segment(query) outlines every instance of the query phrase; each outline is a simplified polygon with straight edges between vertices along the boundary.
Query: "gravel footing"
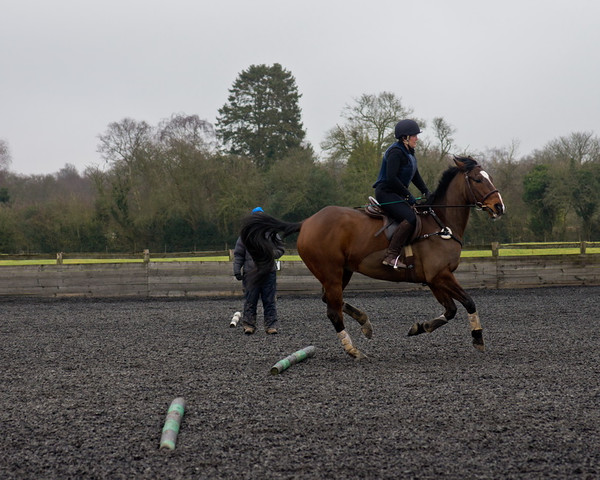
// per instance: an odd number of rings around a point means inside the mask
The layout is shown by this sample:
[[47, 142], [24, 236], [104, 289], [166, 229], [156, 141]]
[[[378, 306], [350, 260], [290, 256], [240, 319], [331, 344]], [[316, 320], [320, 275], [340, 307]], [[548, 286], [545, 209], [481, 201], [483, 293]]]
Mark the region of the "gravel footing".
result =
[[[278, 303], [281, 327], [278, 335], [266, 335], [260, 321], [256, 334], [246, 337], [240, 328], [228, 327], [233, 313], [242, 309], [240, 298], [163, 300], [58, 299], [4, 298], [0, 300], [0, 479], [145, 478], [301, 479], [306, 478], [472, 479], [479, 478], [600, 478], [600, 337], [598, 321], [600, 287], [554, 288], [523, 290], [471, 290], [480, 314], [487, 350], [483, 354], [472, 347], [466, 312], [460, 306], [457, 318], [431, 334], [406, 337], [411, 324], [437, 317], [443, 310], [430, 293], [417, 291], [384, 295], [356, 294], [345, 300], [368, 313], [374, 328], [374, 339], [366, 340], [355, 321], [346, 317], [346, 327], [356, 346], [370, 358], [358, 363], [344, 353], [319, 297], [280, 297]], [[175, 450], [158, 449], [167, 409], [173, 398], [183, 396], [187, 404]], [[278, 360], [310, 344], [316, 347], [315, 355], [274, 376], [269, 371]]]

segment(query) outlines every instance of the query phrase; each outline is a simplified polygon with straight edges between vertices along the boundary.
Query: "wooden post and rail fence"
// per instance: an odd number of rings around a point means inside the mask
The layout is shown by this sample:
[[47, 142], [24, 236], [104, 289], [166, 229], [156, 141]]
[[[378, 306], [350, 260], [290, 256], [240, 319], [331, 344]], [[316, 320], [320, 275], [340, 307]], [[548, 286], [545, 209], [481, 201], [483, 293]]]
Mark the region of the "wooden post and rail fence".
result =
[[[110, 255], [57, 253], [55, 258], [49, 255], [0, 255], [0, 296], [79, 297], [193, 297], [242, 296], [241, 284], [232, 275], [231, 251], [152, 254], [146, 250], [136, 255], [114, 254]], [[483, 257], [464, 256], [455, 274], [465, 289], [532, 288], [536, 287], [600, 285], [600, 253], [589, 253], [590, 249], [598, 250], [600, 242], [580, 242], [567, 244], [491, 244], [491, 255]], [[321, 286], [302, 262], [283, 258], [278, 276], [278, 294], [320, 294]], [[359, 292], [389, 293], [428, 288], [420, 284], [386, 282], [355, 274], [345, 291], [354, 293]], [[538, 249], [577, 248], [579, 253], [535, 255], [530, 252], [526, 255], [504, 255], [500, 252], [506, 248]], [[1, 260], [28, 260], [34, 264], [3, 264]], [[225, 258], [222, 260], [202, 260], [207, 256]], [[101, 260], [102, 263], [88, 263], [89, 259]], [[296, 253], [288, 249], [287, 254]]]

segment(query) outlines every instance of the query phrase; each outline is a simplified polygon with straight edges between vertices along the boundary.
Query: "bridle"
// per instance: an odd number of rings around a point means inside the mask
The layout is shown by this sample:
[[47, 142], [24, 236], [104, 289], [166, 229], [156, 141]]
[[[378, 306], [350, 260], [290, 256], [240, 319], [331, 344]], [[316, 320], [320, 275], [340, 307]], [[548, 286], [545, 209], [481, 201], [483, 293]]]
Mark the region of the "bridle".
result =
[[467, 206], [473, 206], [481, 210], [492, 210], [488, 207], [484, 206], [485, 200], [495, 193], [498, 193], [498, 189], [492, 190], [483, 196], [480, 201], [477, 201], [477, 198], [472, 188], [470, 181], [477, 181], [469, 176], [469, 172], [466, 172], [464, 175], [467, 187], [473, 199], [473, 204]]
[[426, 208], [426, 210], [422, 212], [417, 212], [421, 215], [430, 215], [437, 223], [441, 230], [437, 232], [422, 235], [415, 240], [427, 239], [427, 238], [435, 236], [440, 236], [445, 239], [452, 239], [459, 243], [462, 248], [462, 240], [455, 236], [450, 228], [443, 224], [433, 209], [435, 207], [442, 208], [457, 207], [476, 208], [480, 210], [487, 210], [492, 211], [491, 208], [484, 205], [485, 200], [495, 193], [499, 192], [496, 188], [486, 194], [478, 201], [470, 182], [472, 181], [477, 182], [477, 180], [473, 179], [469, 174], [469, 172], [465, 172], [464, 176], [468, 191], [473, 200], [472, 204], [462, 205], [423, 205], [416, 205], [417, 208]]
[[464, 176], [467, 187], [469, 193], [472, 198], [472, 203], [467, 204], [463, 205], [430, 205], [426, 203], [413, 205], [418, 209], [441, 208], [476, 208], [480, 210], [492, 210], [488, 207], [484, 206], [484, 202], [492, 195], [500, 191], [497, 189], [492, 190], [486, 194], [478, 201], [474, 191], [473, 190], [470, 181], [478, 182], [468, 174], [471, 172], [465, 172]]

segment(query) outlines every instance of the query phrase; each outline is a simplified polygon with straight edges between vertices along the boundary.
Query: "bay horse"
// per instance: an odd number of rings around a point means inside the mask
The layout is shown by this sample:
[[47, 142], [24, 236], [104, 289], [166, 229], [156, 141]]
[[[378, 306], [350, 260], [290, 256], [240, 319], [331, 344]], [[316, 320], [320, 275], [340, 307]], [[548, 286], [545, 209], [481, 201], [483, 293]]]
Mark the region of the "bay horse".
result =
[[463, 238], [472, 206], [487, 211], [494, 220], [506, 212], [503, 200], [486, 171], [472, 157], [454, 157], [454, 164], [443, 173], [436, 190], [425, 203], [416, 206], [422, 226], [410, 244], [414, 265], [409, 269], [396, 269], [382, 264], [388, 244], [387, 236], [382, 233], [385, 228], [385, 220], [373, 218], [360, 209], [336, 206], [327, 206], [301, 222], [291, 223], [279, 220], [263, 213], [246, 217], [242, 222], [241, 238], [262, 273], [266, 273], [272, 267], [273, 255], [272, 243], [275, 235], [287, 236], [298, 232], [297, 250], [304, 263], [322, 285], [322, 300], [327, 304], [327, 316], [332, 323], [345, 352], [355, 359], [365, 358], [364, 354], [355, 347], [344, 325], [343, 313], [348, 314], [360, 324], [362, 333], [370, 339], [374, 331], [366, 313], [343, 301], [343, 291], [355, 272], [377, 279], [395, 282], [421, 283], [428, 286], [437, 300], [445, 309], [444, 313], [429, 321], [413, 324], [407, 335], [430, 333], [454, 318], [457, 312], [456, 300], [466, 308], [474, 347], [481, 351], [485, 350], [480, 319], [474, 302], [457, 281], [453, 273], [459, 264]]

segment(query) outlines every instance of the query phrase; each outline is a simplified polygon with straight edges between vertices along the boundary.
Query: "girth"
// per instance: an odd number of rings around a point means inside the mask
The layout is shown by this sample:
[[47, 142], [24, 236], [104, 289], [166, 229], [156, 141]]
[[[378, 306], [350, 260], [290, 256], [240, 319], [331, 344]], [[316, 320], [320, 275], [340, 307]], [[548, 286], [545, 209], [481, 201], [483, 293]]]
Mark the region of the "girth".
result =
[[437, 215], [432, 208], [428, 208], [428, 209], [421, 212], [417, 211], [417, 219], [419, 219], [419, 215], [431, 215], [438, 225], [441, 230], [436, 232], [431, 233], [427, 233], [419, 236], [415, 239], [410, 241], [416, 241], [429, 238], [433, 236], [439, 236], [444, 239], [452, 239], [458, 242], [462, 247], [463, 245], [461, 240], [456, 236], [452, 233], [451, 229], [443, 224]]

